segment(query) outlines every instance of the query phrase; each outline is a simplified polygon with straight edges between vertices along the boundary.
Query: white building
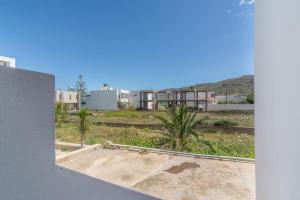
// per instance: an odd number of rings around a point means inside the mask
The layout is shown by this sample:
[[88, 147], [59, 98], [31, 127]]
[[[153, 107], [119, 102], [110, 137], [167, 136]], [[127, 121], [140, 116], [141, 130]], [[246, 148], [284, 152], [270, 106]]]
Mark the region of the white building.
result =
[[206, 109], [208, 104], [214, 103], [214, 92], [205, 91], [189, 90], [179, 90], [165, 91], [145, 90], [140, 91], [134, 91], [130, 92], [129, 97], [129, 106], [133, 107], [137, 109], [146, 110], [154, 110], [165, 109], [172, 106], [177, 105], [184, 104], [190, 107]]
[[16, 60], [17, 59], [8, 57], [0, 56], [0, 66], [6, 67], [10, 67], [15, 68], [16, 66]]
[[80, 102], [79, 104], [80, 97], [79, 93], [75, 91], [70, 91], [56, 90], [55, 102], [58, 103], [63, 103], [66, 107], [67, 105], [68, 110], [79, 110], [80, 108]]
[[128, 98], [130, 93], [128, 90], [118, 89], [114, 89], [108, 86], [109, 85], [105, 85], [100, 89], [102, 90], [97, 90], [91, 91], [89, 95], [86, 96], [81, 105], [84, 109], [85, 108], [92, 110], [109, 110], [113, 111], [124, 108], [128, 107], [128, 102], [129, 102]]

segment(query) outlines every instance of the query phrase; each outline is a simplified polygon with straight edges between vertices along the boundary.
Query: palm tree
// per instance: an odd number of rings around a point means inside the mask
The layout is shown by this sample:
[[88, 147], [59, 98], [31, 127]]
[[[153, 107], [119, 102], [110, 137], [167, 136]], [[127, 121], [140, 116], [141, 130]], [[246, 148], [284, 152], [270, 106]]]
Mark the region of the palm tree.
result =
[[56, 122], [58, 126], [61, 127], [62, 117], [63, 109], [63, 105], [60, 101], [59, 103], [55, 104], [55, 124]]
[[63, 121], [65, 121], [68, 115], [68, 109], [66, 105], [65, 105], [61, 102], [55, 104], [55, 123], [59, 126], [57, 127], [61, 127]]
[[198, 112], [198, 110], [193, 112], [189, 111], [186, 105], [181, 105], [177, 107], [173, 107], [167, 110], [167, 113], [168, 117], [166, 118], [162, 116], [156, 116], [164, 125], [167, 131], [167, 132], [163, 133], [171, 144], [173, 150], [177, 150], [182, 151], [186, 149], [186, 145], [189, 140], [189, 139], [194, 138], [198, 141], [200, 141], [198, 135], [195, 131], [196, 126], [202, 121], [200, 120], [196, 120], [196, 116]]
[[80, 128], [81, 138], [81, 148], [83, 148], [83, 141], [86, 136], [87, 133], [89, 129], [88, 120], [88, 116], [91, 114], [85, 109], [81, 109], [79, 113], [80, 123], [79, 130]]
[[68, 116], [68, 106], [67, 105], [63, 105], [61, 116], [62, 121], [65, 121]]

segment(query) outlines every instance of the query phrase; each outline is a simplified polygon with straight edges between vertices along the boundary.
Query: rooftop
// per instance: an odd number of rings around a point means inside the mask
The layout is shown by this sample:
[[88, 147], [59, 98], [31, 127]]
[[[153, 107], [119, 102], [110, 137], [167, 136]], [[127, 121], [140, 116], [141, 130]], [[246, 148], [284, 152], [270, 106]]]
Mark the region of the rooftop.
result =
[[177, 199], [230, 200], [255, 200], [255, 165], [251, 163], [236, 162], [186, 157], [155, 153], [141, 152], [126, 150], [113, 150], [98, 148], [100, 149], [83, 152], [75, 156], [59, 161], [58, 165], [80, 172], [84, 174], [145, 193], [159, 198], [177, 200]]

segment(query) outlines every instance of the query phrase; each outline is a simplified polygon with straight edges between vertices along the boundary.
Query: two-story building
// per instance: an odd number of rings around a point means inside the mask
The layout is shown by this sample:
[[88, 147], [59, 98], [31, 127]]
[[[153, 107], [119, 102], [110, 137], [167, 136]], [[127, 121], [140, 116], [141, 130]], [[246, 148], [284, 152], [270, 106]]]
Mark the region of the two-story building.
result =
[[55, 102], [57, 103], [61, 103], [65, 106], [67, 106], [68, 110], [79, 110], [80, 108], [80, 96], [79, 92], [73, 91], [56, 90], [55, 97]]
[[161, 91], [149, 90], [138, 91], [130, 92], [129, 99], [129, 105], [142, 110], [153, 110], [164, 109], [169, 107], [183, 104], [191, 108], [197, 109], [201, 109], [205, 111], [207, 110], [207, 105], [214, 103], [214, 92], [193, 90], [190, 90], [165, 90]]

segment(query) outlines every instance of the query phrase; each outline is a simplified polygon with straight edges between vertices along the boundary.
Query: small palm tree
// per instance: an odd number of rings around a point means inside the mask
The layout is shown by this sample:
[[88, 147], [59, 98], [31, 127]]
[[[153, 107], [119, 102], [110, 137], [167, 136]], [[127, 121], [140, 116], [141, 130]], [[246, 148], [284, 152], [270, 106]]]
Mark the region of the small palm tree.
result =
[[58, 103], [56, 103], [55, 108], [55, 123], [59, 126], [57, 127], [61, 127], [63, 121], [65, 121], [68, 115], [68, 110], [67, 106], [60, 102]]
[[68, 115], [68, 109], [67, 105], [63, 105], [62, 111], [61, 115], [62, 113], [61, 117], [62, 121], [65, 121], [67, 119]]
[[171, 143], [172, 147], [173, 150], [177, 150], [182, 151], [186, 149], [186, 145], [190, 138], [195, 138], [198, 142], [199, 140], [198, 134], [195, 131], [196, 126], [200, 123], [201, 120], [196, 120], [196, 116], [198, 112], [198, 110], [193, 112], [189, 111], [186, 105], [181, 105], [177, 107], [173, 107], [167, 110], [167, 113], [168, 117], [166, 118], [162, 116], [156, 116], [164, 125], [167, 131], [167, 132], [163, 133]]
[[89, 129], [88, 118], [88, 116], [91, 114], [85, 109], [81, 109], [79, 113], [80, 123], [79, 127], [81, 136], [81, 148], [83, 148], [83, 141], [86, 136], [87, 133]]
[[55, 124], [56, 122], [58, 126], [61, 127], [62, 119], [63, 108], [63, 104], [60, 102], [56, 104], [55, 105]]

